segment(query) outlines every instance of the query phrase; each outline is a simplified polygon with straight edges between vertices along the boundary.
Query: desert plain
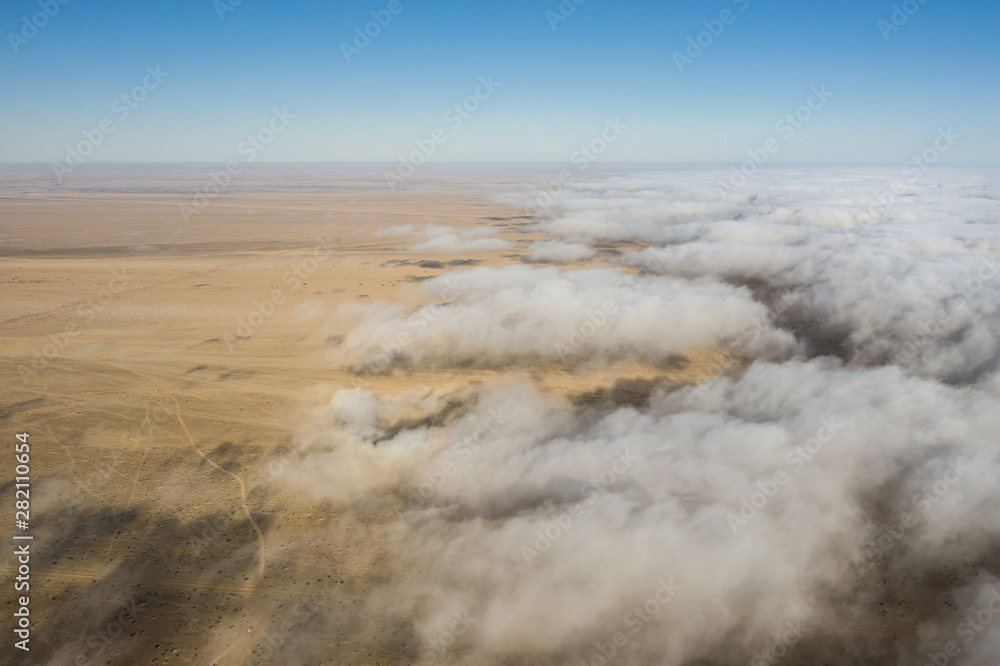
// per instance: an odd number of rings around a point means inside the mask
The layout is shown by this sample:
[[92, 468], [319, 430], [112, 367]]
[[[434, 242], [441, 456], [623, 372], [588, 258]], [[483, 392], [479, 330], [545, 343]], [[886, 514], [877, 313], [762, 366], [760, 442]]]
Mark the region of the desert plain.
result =
[[[194, 201], [209, 177], [201, 167], [94, 167], [56, 188], [47, 167], [6, 171], [0, 196], [1, 419], [8, 434], [29, 432], [33, 455], [32, 664], [208, 664], [277, 663], [288, 633], [324, 627], [324, 658], [281, 663], [404, 663], [418, 656], [413, 637], [370, 624], [363, 609], [375, 583], [395, 574], [380, 557], [377, 531], [359, 535], [357, 526], [386, 520], [376, 512], [341, 524], [337, 508], [274, 478], [308, 412], [336, 389], [360, 387], [388, 397], [423, 387], [451, 392], [510, 373], [506, 368], [425, 367], [397, 372], [373, 372], [339, 363], [335, 351], [352, 324], [330, 316], [343, 306], [384, 300], [419, 305], [422, 298], [404, 288], [459, 266], [504, 266], [524, 262], [524, 247], [539, 236], [524, 227], [530, 216], [492, 200], [506, 183], [513, 187], [525, 174], [472, 168], [432, 171], [397, 192], [387, 191], [382, 172], [373, 168], [291, 168], [251, 171], [216, 197]], [[689, 382], [739, 362], [722, 350], [696, 349], [668, 367], [626, 363], [584, 371], [563, 367], [517, 369], [516, 377], [532, 376], [545, 389], [585, 402], [641, 400], [654, 379]], [[410, 250], [410, 239], [379, 233], [396, 225], [488, 228], [507, 248], [458, 251]], [[5, 584], [17, 568], [10, 549], [4, 551]]]

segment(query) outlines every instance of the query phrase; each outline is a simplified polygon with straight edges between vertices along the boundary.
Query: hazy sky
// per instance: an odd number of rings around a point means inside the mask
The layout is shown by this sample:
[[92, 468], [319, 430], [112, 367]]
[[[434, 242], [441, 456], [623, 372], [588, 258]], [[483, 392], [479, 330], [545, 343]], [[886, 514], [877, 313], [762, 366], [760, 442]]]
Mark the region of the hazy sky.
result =
[[[578, 147], [599, 137], [609, 117], [626, 125], [601, 160], [739, 161], [774, 137], [775, 161], [900, 164], [932, 145], [941, 127], [961, 136], [940, 163], [1000, 163], [1000, 4], [993, 0], [913, 0], [895, 5], [892, 0], [698, 0], [583, 0], [507, 0], [500, 2], [409, 0], [319, 1], [206, 0], [151, 3], [120, 0], [5, 0], [0, 7], [0, 161], [64, 161], [68, 145], [95, 144], [87, 161], [224, 161], [253, 155], [257, 161], [387, 161], [411, 152], [440, 128], [431, 160], [570, 160]], [[283, 130], [259, 150], [242, 142], [270, 125]], [[467, 118], [448, 110], [478, 91], [483, 100], [469, 100]], [[675, 53], [683, 54], [699, 36], [704, 48], [679, 65]], [[815, 110], [798, 110], [804, 122], [777, 124], [810, 100]], [[372, 20], [374, 11], [387, 25], [368, 25], [373, 38], [354, 40]], [[276, 107], [295, 116], [287, 121], [272, 118]], [[813, 87], [833, 94], [828, 100], [810, 96]], [[501, 84], [491, 91], [479, 83], [481, 76]], [[168, 75], [159, 82], [147, 73], [158, 68]]]

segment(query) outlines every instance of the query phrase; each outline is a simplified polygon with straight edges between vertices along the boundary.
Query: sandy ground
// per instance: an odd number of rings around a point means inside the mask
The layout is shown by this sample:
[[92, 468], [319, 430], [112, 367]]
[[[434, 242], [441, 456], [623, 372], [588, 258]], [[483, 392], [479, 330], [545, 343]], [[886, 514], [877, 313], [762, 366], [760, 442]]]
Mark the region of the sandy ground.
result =
[[[378, 639], [385, 627], [369, 626], [363, 608], [373, 586], [394, 574], [380, 555], [377, 531], [358, 536], [357, 525], [383, 523], [387, 517], [356, 515], [343, 522], [335, 510], [270, 479], [273, 459], [292, 446], [293, 434], [317, 403], [338, 388], [361, 386], [390, 395], [420, 386], [458, 390], [495, 373], [450, 368], [376, 375], [356, 375], [336, 362], [336, 347], [352, 323], [334, 314], [345, 304], [387, 300], [420, 301], [406, 286], [461, 265], [497, 266], [520, 262], [529, 240], [521, 213], [491, 202], [504, 177], [430, 172], [397, 192], [387, 191], [380, 173], [369, 168], [288, 168], [282, 181], [264, 170], [248, 173], [185, 220], [180, 210], [207, 181], [207, 168], [84, 169], [56, 188], [44, 169], [4, 171], [0, 192], [0, 356], [2, 436], [12, 448], [15, 433], [28, 432], [32, 446], [31, 663], [271, 664], [288, 631], [306, 630], [321, 616], [338, 627], [325, 650], [329, 663], [409, 663], [418, 648], [404, 631], [390, 644]], [[693, 349], [689, 357], [663, 369], [626, 365], [575, 374], [560, 368], [524, 370], [541, 385], [579, 401], [642, 401], [653, 381], [693, 382], [736, 362], [722, 351]], [[454, 254], [409, 251], [412, 238], [378, 235], [380, 228], [402, 224], [491, 227], [512, 245], [507, 250]], [[16, 561], [9, 547], [0, 560], [5, 600], [9, 604]], [[4, 475], [4, 497], [12, 494], [10, 475]]]

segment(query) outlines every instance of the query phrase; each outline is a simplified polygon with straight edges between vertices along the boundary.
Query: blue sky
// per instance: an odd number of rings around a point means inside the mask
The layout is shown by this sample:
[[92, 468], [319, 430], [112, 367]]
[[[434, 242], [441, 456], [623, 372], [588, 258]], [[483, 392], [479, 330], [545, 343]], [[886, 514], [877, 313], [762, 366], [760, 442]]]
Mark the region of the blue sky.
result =
[[[566, 161], [582, 145], [599, 136], [607, 118], [617, 118], [628, 127], [602, 158], [609, 161], [738, 161], [776, 136], [779, 161], [900, 164], [932, 145], [939, 128], [949, 127], [961, 137], [941, 163], [1000, 163], [1000, 2], [984, 0], [908, 0], [912, 16], [891, 0], [739, 0], [659, 1], [586, 0], [562, 17], [558, 0], [453, 1], [399, 0], [398, 13], [348, 62], [341, 47], [391, 4], [390, 0], [300, 2], [208, 0], [148, 3], [120, 0], [41, 0], [54, 15], [35, 33], [23, 23], [41, 12], [39, 1], [7, 0], [0, 9], [0, 161], [55, 161], [108, 120], [112, 128], [93, 149], [90, 161], [224, 161], [237, 158], [240, 143], [269, 125], [275, 107], [295, 117], [257, 156], [258, 161], [391, 161], [441, 129], [446, 140], [436, 147], [432, 160]], [[776, 131], [777, 122], [807, 102], [812, 86], [834, 93], [789, 138]], [[449, 108], [475, 93], [480, 77], [491, 77], [500, 85], [456, 126], [443, 119]], [[148, 66], [168, 73], [124, 119], [114, 101], [143, 83]], [[730, 20], [718, 35], [702, 34], [704, 50], [679, 70], [674, 57], [720, 16]]]

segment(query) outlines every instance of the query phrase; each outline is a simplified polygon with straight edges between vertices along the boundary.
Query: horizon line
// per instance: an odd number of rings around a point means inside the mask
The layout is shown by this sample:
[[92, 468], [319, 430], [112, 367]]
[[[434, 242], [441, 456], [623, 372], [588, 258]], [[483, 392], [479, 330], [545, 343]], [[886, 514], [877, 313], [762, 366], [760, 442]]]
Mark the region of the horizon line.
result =
[[[335, 161], [303, 160], [271, 160], [239, 163], [241, 167], [269, 166], [319, 165], [333, 166], [337, 165], [396, 166], [398, 161], [372, 160], [339, 160]], [[604, 166], [643, 165], [707, 165], [727, 167], [738, 166], [746, 161], [706, 160], [609, 160], [590, 164], [589, 168], [598, 169]], [[774, 162], [758, 165], [759, 169], [794, 167], [848, 167], [853, 168], [876, 167], [900, 167], [900, 162], [856, 162], [792, 161], [788, 162]], [[126, 165], [175, 166], [224, 164], [229, 160], [192, 160], [180, 161], [134, 160], [96, 161], [82, 163], [73, 169], [90, 167]], [[565, 160], [450, 160], [424, 163], [419, 168], [459, 165], [568, 165]], [[962, 162], [939, 165], [927, 165], [933, 168], [1000, 167], [1000, 162]], [[0, 166], [12, 166], [51, 167], [54, 162], [0, 160]]]

